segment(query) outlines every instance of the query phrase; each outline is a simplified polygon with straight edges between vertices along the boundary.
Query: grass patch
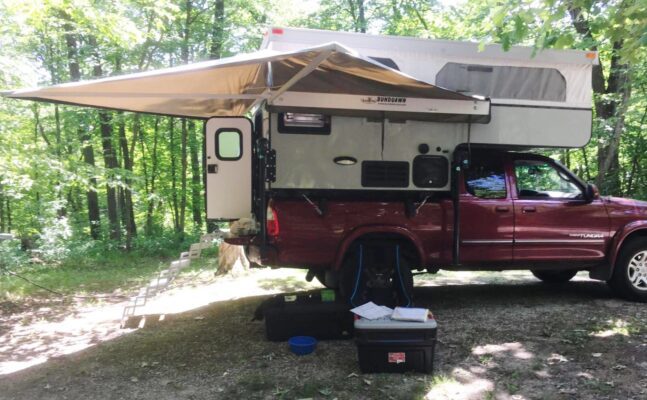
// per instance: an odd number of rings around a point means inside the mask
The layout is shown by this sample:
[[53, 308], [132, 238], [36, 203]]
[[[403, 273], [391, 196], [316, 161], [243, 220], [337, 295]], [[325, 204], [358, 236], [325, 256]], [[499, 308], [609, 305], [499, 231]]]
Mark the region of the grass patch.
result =
[[[165, 248], [155, 252], [153, 246], [126, 251], [108, 246], [104, 244], [95, 245], [84, 251], [71, 252], [69, 256], [61, 260], [34, 263], [29, 261], [9, 269], [40, 285], [65, 294], [77, 294], [110, 293], [118, 289], [130, 290], [143, 284], [149, 280], [159, 271], [168, 267], [170, 261], [178, 259], [181, 252], [188, 250], [189, 243], [161, 243]], [[0, 277], [0, 301], [15, 301], [30, 297], [38, 297], [51, 296], [51, 294], [17, 277], [4, 273]], [[191, 266], [182, 272], [189, 273], [208, 268], [216, 268], [217, 247], [204, 250], [200, 259], [192, 260]]]

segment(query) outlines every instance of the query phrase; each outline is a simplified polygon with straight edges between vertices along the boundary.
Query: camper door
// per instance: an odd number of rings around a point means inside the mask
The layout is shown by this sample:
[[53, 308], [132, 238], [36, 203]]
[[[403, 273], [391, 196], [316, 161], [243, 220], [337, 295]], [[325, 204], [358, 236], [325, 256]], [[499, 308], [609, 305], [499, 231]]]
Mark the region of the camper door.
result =
[[208, 220], [233, 220], [250, 216], [252, 205], [252, 178], [251, 174], [252, 146], [252, 124], [249, 119], [242, 117], [216, 117], [208, 119], [205, 125], [205, 134], [206, 214]]

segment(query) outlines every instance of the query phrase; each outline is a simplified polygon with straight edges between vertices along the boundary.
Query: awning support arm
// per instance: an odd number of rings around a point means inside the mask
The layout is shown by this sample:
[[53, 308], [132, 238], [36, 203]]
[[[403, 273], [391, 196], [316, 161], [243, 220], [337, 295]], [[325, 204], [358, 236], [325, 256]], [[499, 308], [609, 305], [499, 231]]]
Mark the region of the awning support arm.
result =
[[331, 55], [333, 51], [332, 49], [321, 52], [318, 56], [317, 56], [307, 65], [303, 68], [291, 78], [282, 86], [269, 97], [268, 103], [271, 104], [275, 99], [288, 90], [295, 84], [313, 71]]

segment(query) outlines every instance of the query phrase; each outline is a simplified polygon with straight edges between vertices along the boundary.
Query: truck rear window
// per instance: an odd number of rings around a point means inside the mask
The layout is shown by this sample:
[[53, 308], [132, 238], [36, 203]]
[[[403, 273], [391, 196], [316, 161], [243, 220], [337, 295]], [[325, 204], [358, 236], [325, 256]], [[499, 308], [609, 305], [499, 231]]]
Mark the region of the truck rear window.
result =
[[464, 171], [465, 183], [467, 192], [479, 198], [496, 199], [505, 198], [507, 194], [506, 188], [504, 167], [501, 163], [489, 160], [480, 160], [474, 159], [471, 166]]

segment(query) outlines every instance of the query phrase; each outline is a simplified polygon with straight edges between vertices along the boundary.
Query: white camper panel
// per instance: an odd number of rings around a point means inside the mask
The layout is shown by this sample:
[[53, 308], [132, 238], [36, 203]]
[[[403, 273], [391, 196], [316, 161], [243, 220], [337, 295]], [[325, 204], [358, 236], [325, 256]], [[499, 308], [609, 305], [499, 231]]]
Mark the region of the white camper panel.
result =
[[506, 145], [528, 145], [540, 147], [577, 147], [585, 145], [591, 138], [592, 98], [591, 78], [593, 65], [598, 63], [597, 53], [572, 50], [549, 50], [537, 51], [531, 48], [516, 46], [505, 52], [499, 45], [487, 45], [480, 52], [478, 43], [437, 40], [289, 28], [270, 28], [261, 48], [283, 51], [334, 41], [353, 49], [363, 56], [372, 58], [416, 78], [463, 94], [485, 96], [491, 99], [491, 123], [483, 125], [473, 125], [473, 142]]
[[[282, 114], [271, 113], [271, 144], [276, 153], [276, 181], [270, 185], [272, 189], [326, 189], [349, 190], [396, 190], [445, 191], [450, 190], [450, 161], [456, 145], [467, 141], [466, 124], [454, 124], [419, 121], [386, 122], [364, 118], [335, 116], [331, 117], [329, 134], [280, 132], [278, 120]], [[371, 174], [388, 174], [394, 172], [381, 170], [381, 165], [405, 168], [402, 175], [395, 176], [396, 182], [387, 179], [388, 185], [380, 186], [379, 176], [376, 184], [369, 179]], [[431, 162], [433, 182], [417, 182], [415, 170], [420, 167], [419, 162]], [[419, 146], [427, 144], [429, 151], [425, 154], [420, 154]], [[398, 178], [406, 179], [406, 185], [399, 184]], [[379, 170], [370, 170], [374, 166]]]

